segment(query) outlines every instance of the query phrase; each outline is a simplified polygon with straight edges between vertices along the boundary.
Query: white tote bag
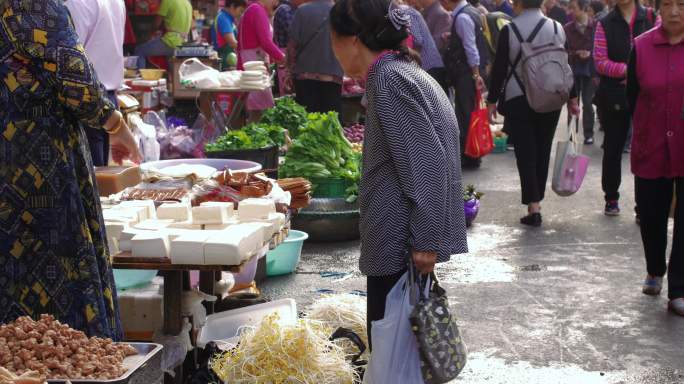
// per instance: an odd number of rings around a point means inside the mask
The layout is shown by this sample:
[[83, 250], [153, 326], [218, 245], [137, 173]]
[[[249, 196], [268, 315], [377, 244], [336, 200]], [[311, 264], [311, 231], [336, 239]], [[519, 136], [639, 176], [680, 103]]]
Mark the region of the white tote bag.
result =
[[582, 138], [577, 131], [582, 128], [578, 117], [572, 117], [576, 124], [574, 130], [572, 126], [572, 120], [569, 126], [569, 136], [568, 140], [558, 142], [556, 153], [552, 183], [552, 188], [554, 192], [561, 196], [569, 196], [574, 194], [580, 189], [588, 168], [590, 158], [582, 153]]
[[424, 382], [420, 365], [420, 356], [417, 342], [410, 323], [409, 317], [414, 307], [411, 303], [410, 294], [410, 289], [418, 286], [409, 284], [408, 272], [402, 276], [389, 293], [386, 300], [385, 317], [381, 320], [372, 322], [372, 330], [371, 334], [373, 350], [364, 377], [364, 384], [419, 384]]

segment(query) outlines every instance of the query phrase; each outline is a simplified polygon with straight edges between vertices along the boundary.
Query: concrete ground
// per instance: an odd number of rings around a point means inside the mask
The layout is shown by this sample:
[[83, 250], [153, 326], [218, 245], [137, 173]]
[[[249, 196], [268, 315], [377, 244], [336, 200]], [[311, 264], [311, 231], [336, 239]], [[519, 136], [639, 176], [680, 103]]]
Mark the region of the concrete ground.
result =
[[[453, 312], [457, 316], [470, 352], [468, 365], [456, 383], [566, 383], [571, 384], [616, 383], [684, 383], [684, 319], [666, 312], [667, 294], [654, 298], [643, 295], [639, 287], [645, 275], [645, 264], [639, 232], [632, 210], [634, 206], [633, 180], [629, 171], [627, 155], [624, 159], [622, 217], [610, 218], [603, 215], [603, 197], [601, 189], [601, 135], [597, 133], [597, 144], [586, 149], [592, 158], [589, 173], [580, 192], [571, 197], [559, 197], [549, 190], [543, 204], [544, 226], [539, 229], [522, 228], [517, 221], [526, 211], [520, 203], [519, 183], [513, 152], [488, 155], [480, 170], [465, 172], [466, 183], [474, 184], [485, 193], [480, 214], [468, 237], [470, 253], [454, 256], [450, 262], [438, 266], [438, 274], [448, 292]], [[358, 271], [359, 243], [306, 244], [298, 270], [292, 275], [268, 280], [262, 287], [264, 294], [273, 298], [291, 297], [297, 299], [300, 311], [325, 289], [346, 292], [365, 289], [365, 279]], [[351, 273], [347, 276], [321, 277], [323, 271]]]

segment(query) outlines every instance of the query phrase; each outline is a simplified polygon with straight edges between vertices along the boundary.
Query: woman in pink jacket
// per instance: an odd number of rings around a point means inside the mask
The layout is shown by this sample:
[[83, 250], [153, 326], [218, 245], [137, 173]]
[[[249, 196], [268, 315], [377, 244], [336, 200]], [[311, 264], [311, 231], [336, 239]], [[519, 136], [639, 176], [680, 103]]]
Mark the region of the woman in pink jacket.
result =
[[[238, 30], [238, 66], [241, 70], [243, 63], [251, 61], [263, 61], [268, 64], [271, 59], [276, 62], [283, 62], [285, 56], [282, 50], [273, 42], [273, 33], [270, 18], [273, 11], [278, 2], [277, 0], [259, 0], [251, 3], [246, 9], [241, 18]], [[249, 93], [245, 106], [250, 114], [250, 120], [257, 120], [263, 110], [273, 107], [274, 103], [271, 88], [263, 91]]]
[[[664, 274], [668, 271], [669, 299], [669, 309], [680, 316], [684, 316], [684, 13], [684, 2], [680, 0], [663, 0], [660, 7], [662, 24], [636, 39], [628, 66], [628, 78], [627, 91], [629, 107], [633, 117], [633, 134], [631, 158], [631, 166], [635, 177], [637, 206], [640, 212], [642, 238], [646, 257], [648, 274], [643, 287], [643, 293], [650, 295], [660, 295]], [[676, 208], [672, 251], [668, 268], [666, 260], [668, 217], [675, 192], [678, 203]]]

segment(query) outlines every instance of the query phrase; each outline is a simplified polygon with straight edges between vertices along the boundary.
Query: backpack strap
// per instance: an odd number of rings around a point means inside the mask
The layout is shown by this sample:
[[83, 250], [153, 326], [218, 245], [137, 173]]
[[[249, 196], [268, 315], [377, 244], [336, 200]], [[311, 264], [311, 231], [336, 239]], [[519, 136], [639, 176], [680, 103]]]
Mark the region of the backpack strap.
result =
[[[523, 83], [517, 74], [516, 69], [520, 63], [522, 56], [522, 44], [525, 42], [532, 43], [541, 30], [544, 25], [546, 21], [546, 18], [542, 18], [525, 41], [523, 38], [521, 32], [513, 21], [509, 24], [511, 28], [517, 39], [521, 45], [520, 50], [516, 58], [512, 64], [511, 62], [511, 69], [507, 78], [505, 82], [506, 87], [511, 78], [515, 78], [515, 79], [524, 94], [526, 92]], [[556, 34], [557, 32], [557, 25], [554, 21], [554, 28]]]

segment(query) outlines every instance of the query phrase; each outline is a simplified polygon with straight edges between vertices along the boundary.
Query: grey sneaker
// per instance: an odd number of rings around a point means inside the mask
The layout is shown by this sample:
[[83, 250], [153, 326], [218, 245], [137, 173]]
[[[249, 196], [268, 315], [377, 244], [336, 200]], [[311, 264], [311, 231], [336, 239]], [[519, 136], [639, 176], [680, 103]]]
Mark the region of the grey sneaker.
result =
[[663, 278], [654, 276], [648, 275], [645, 280], [643, 285], [642, 292], [647, 295], [656, 296], [661, 294], [663, 283]]
[[684, 298], [678, 298], [670, 301], [668, 306], [669, 310], [676, 314], [680, 316], [684, 316]]

